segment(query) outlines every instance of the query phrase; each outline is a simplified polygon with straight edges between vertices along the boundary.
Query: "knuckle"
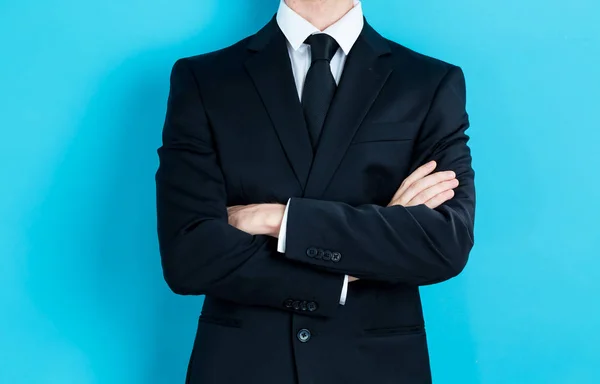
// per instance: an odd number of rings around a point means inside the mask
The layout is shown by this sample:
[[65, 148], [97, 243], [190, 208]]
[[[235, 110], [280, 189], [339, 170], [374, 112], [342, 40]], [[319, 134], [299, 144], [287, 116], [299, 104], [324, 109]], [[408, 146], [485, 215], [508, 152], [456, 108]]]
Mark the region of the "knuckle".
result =
[[409, 187], [414, 188], [411, 190], [415, 191], [419, 191], [423, 189], [423, 184], [425, 183], [424, 179], [420, 179], [416, 181]]

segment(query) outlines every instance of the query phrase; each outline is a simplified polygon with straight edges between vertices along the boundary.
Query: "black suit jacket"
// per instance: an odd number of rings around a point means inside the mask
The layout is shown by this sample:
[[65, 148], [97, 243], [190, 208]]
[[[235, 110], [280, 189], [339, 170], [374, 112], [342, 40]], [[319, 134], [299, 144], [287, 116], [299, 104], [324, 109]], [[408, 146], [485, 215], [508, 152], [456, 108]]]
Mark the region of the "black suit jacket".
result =
[[[188, 370], [188, 383], [314, 383], [431, 383], [429, 360], [419, 286], [444, 281], [462, 272], [472, 247], [475, 201], [474, 174], [468, 142], [464, 75], [459, 67], [428, 57], [383, 38], [367, 22], [348, 58], [317, 149], [313, 154], [293, 78], [284, 36], [273, 18], [259, 33], [217, 52], [179, 59], [173, 67], [157, 180], [158, 231], [164, 276], [172, 291], [184, 295], [206, 295]], [[424, 205], [385, 207], [405, 177], [428, 160], [437, 160], [439, 170], [454, 170], [460, 183], [453, 199], [433, 210]], [[249, 235], [228, 224], [226, 206], [287, 201], [290, 197], [286, 254], [276, 253], [277, 238]], [[339, 304], [344, 273], [362, 279], [350, 284], [346, 305]]]

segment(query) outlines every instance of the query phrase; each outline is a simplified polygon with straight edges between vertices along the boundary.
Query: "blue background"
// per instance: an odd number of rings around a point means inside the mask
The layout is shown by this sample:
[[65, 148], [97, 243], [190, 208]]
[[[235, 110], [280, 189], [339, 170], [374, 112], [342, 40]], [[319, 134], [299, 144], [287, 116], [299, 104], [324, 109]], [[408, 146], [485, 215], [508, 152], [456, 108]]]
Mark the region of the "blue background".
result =
[[[233, 43], [259, 29], [277, 9], [278, 0], [122, 0], [117, 2], [61, 0], [0, 1], [0, 116], [0, 383], [151, 383], [182, 383], [202, 301], [200, 297], [179, 297], [171, 293], [162, 279], [155, 231], [154, 180], [171, 65], [180, 57], [206, 52]], [[414, 1], [363, 0], [367, 18], [382, 34], [414, 49], [462, 66], [466, 74], [477, 192], [476, 245], [465, 273], [452, 281], [422, 289], [435, 383], [600, 383], [600, 246], [598, 162], [600, 78], [600, 3], [594, 0]]]

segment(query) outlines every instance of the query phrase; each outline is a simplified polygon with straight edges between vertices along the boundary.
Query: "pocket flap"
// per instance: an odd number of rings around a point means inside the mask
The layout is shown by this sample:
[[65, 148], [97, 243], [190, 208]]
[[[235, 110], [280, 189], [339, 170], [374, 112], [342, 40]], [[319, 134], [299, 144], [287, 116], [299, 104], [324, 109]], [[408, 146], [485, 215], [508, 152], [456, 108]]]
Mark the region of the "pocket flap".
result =
[[370, 122], [362, 125], [356, 133], [351, 143], [379, 142], [380, 141], [405, 141], [412, 140], [414, 136], [414, 124], [403, 122]]

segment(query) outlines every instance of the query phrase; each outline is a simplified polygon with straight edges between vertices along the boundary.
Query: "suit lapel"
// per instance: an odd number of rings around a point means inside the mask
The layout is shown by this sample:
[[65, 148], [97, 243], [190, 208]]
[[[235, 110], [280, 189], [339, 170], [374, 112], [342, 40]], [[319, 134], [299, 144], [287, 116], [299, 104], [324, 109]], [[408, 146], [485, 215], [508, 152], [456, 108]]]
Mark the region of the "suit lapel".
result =
[[310, 198], [320, 198], [325, 191], [344, 155], [354, 135], [393, 69], [387, 55], [390, 51], [388, 43], [374, 30], [365, 22], [363, 29], [347, 58], [337, 90], [329, 110], [315, 155], [311, 171], [307, 183], [304, 196]]
[[254, 52], [245, 64], [247, 71], [252, 79], [257, 90], [271, 119], [285, 153], [303, 191], [304, 190], [313, 158], [313, 151], [299, 98], [297, 92], [286, 43], [286, 38], [279, 28], [274, 17], [267, 25], [251, 38], [248, 46], [249, 50]]

